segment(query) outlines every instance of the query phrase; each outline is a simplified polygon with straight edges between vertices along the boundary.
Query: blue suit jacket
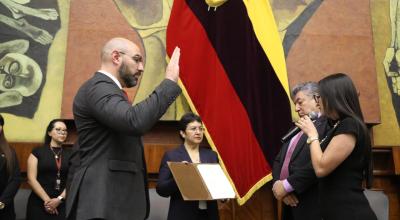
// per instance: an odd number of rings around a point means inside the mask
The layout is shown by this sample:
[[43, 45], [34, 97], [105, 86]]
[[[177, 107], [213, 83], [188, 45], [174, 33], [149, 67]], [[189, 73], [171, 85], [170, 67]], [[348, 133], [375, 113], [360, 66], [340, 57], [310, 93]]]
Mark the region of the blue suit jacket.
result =
[[[192, 162], [190, 157], [183, 144], [181, 146], [173, 150], [166, 152], [163, 157], [160, 167], [159, 174], [159, 178], [156, 190], [159, 195], [165, 197], [171, 197], [168, 216], [168, 220], [176, 220], [197, 219], [201, 211], [198, 208], [198, 201], [184, 201], [178, 188], [174, 180], [171, 172], [167, 164], [167, 161], [179, 162], [184, 161]], [[199, 151], [200, 155], [200, 159], [202, 163], [218, 163], [218, 157], [216, 153], [212, 150], [200, 147]], [[207, 201], [207, 207], [208, 219], [213, 220], [219, 219], [217, 201]]]

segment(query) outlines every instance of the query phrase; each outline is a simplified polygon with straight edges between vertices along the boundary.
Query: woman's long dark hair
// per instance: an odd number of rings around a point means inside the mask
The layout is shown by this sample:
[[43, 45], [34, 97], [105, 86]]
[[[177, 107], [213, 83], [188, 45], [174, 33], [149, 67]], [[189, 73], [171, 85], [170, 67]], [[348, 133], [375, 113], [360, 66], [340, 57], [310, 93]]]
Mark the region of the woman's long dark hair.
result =
[[0, 153], [4, 154], [6, 161], [7, 172], [11, 175], [11, 174], [13, 171], [13, 164], [15, 159], [12, 152], [11, 148], [8, 143], [5, 137], [4, 132], [4, 119], [1, 114], [0, 117], [0, 126], [2, 126], [2, 130], [0, 132]]
[[352, 118], [362, 127], [365, 139], [365, 149], [364, 153], [365, 157], [364, 164], [365, 164], [364, 171], [364, 175], [367, 184], [367, 188], [370, 188], [372, 184], [372, 159], [371, 142], [368, 130], [364, 122], [364, 118], [361, 109], [357, 91], [350, 77], [345, 74], [341, 73], [337, 73], [328, 76], [319, 81], [320, 93], [325, 114], [329, 117], [334, 113], [336, 113], [340, 120], [341, 119], [348, 117]]
[[66, 124], [64, 120], [62, 119], [52, 119], [54, 120], [50, 121], [47, 127], [44, 138], [44, 144], [45, 146], [49, 146], [51, 142], [52, 137], [47, 133], [51, 132], [54, 129], [55, 125], [55, 123], [60, 122], [64, 123], [65, 124]]

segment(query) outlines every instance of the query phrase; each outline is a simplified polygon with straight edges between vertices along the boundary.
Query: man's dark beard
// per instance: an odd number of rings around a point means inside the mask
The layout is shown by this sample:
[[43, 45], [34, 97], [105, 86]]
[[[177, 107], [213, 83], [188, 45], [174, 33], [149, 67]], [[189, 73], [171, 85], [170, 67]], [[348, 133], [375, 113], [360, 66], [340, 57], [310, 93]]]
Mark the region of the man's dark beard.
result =
[[129, 88], [133, 87], [137, 85], [137, 81], [135, 77], [129, 73], [129, 71], [127, 67], [124, 63], [122, 63], [118, 71], [120, 77], [123, 81], [126, 87]]

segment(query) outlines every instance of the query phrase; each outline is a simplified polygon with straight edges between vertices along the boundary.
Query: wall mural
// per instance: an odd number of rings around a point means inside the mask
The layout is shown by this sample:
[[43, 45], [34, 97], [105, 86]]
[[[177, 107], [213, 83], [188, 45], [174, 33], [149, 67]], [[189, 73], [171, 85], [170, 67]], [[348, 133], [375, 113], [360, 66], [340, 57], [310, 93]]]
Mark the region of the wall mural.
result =
[[[50, 119], [60, 116], [66, 52], [69, 6], [69, 1], [57, 0], [0, 0], [0, 112], [5, 113], [7, 124], [7, 136], [12, 141], [42, 141], [42, 132], [29, 132], [34, 128], [42, 131]], [[376, 145], [387, 146], [400, 146], [399, 116], [400, 60], [399, 41], [400, 28], [398, 24], [400, 4], [400, 0], [369, 0], [370, 6], [376, 73], [378, 81], [381, 124], [374, 126], [374, 140]], [[143, 43], [146, 57], [146, 70], [135, 100], [137, 102], [145, 98], [163, 78], [166, 64], [165, 49], [165, 33], [173, 0], [155, 0], [151, 1], [131, 0], [109, 0], [116, 7], [132, 29], [138, 32]], [[292, 51], [307, 27], [316, 20], [315, 17], [325, 5], [334, 2], [330, 0], [269, 0], [279, 29], [286, 56]], [[169, 120], [178, 119], [182, 113], [188, 110], [187, 102], [181, 97], [166, 114], [163, 118]], [[353, 5], [351, 10], [359, 10]]]
[[399, 1], [395, 0], [371, 0], [371, 12], [375, 53], [376, 70], [378, 82], [381, 111], [381, 124], [374, 126], [374, 143], [381, 146], [400, 146], [400, 125], [399, 120], [400, 104], [398, 91], [394, 90], [400, 87], [394, 83], [398, 81], [400, 53], [398, 50], [400, 41], [398, 37], [400, 32], [398, 21], [399, 17]]
[[[173, 0], [155, 0], [151, 1], [133, 0], [114, 0], [115, 4], [126, 20], [139, 34], [142, 40], [145, 51], [146, 62], [145, 65], [145, 71], [141, 80], [139, 89], [134, 100], [134, 104], [144, 100], [164, 78], [165, 74], [165, 69], [167, 65], [166, 56], [166, 31], [173, 2]], [[189, 107], [181, 95], [176, 102], [169, 108], [162, 118], [162, 120], [179, 120], [183, 112], [189, 111]]]
[[286, 58], [290, 49], [294, 42], [300, 34], [303, 28], [308, 21], [321, 4], [322, 0], [291, 0], [287, 1], [277, 0], [269, 0], [274, 13], [275, 18], [282, 41], [285, 54]]
[[[391, 0], [389, 6], [389, 1], [383, 0], [371, 0], [371, 13], [375, 55], [376, 72], [379, 92], [380, 114], [380, 119], [376, 123], [382, 123], [374, 127], [374, 139], [375, 145], [384, 146], [396, 146], [400, 145], [399, 113], [400, 111], [399, 98], [398, 93], [394, 91], [399, 88], [400, 83], [399, 74], [400, 53], [397, 40], [400, 41], [397, 37], [400, 32], [400, 26], [398, 22], [400, 5], [398, 0]], [[298, 39], [304, 28], [312, 22], [315, 26], [315, 16], [322, 6], [329, 5], [335, 7], [333, 1], [311, 0], [269, 0], [271, 4], [280, 33], [285, 52], [286, 58], [291, 50], [293, 45]], [[380, 30], [386, 28], [392, 30], [388, 32]], [[348, 63], [354, 62], [361, 66], [363, 64], [348, 60]], [[364, 2], [369, 9], [370, 2]], [[352, 9], [357, 11], [360, 9], [353, 6]], [[314, 35], [313, 42], [318, 38]], [[305, 63], [310, 62], [310, 60], [305, 59]], [[338, 67], [339, 72], [342, 68]], [[355, 38], [361, 36], [352, 36]], [[291, 75], [289, 72], [289, 81]], [[387, 40], [388, 37], [393, 39]], [[383, 54], [385, 50], [387, 54]], [[290, 61], [287, 60], [289, 66]], [[350, 2], [345, 3], [350, 5]], [[336, 10], [339, 10], [336, 6]]]
[[383, 62], [385, 72], [388, 86], [391, 92], [391, 95], [394, 108], [397, 117], [397, 121], [400, 127], [400, 35], [400, 0], [390, 0], [389, 9], [390, 20], [391, 36], [390, 44], [386, 50], [386, 53]]
[[49, 0], [38, 0], [34, 1], [24, 0], [0, 0], [0, 28], [2, 31], [0, 35], [0, 112], [5, 112], [19, 116], [33, 118], [40, 100], [43, 86], [46, 80], [47, 60], [48, 51], [53, 40], [55, 33], [59, 30], [60, 25], [57, 1]]

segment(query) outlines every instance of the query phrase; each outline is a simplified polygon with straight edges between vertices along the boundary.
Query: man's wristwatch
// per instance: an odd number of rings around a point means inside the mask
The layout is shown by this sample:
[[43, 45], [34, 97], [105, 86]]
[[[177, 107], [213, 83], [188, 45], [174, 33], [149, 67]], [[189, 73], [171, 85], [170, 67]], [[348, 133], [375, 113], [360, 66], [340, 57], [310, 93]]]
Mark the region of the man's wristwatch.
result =
[[64, 202], [65, 201], [64, 197], [60, 196], [58, 196], [57, 199], [58, 199], [62, 202]]
[[307, 144], [311, 144], [313, 141], [317, 141], [320, 139], [317, 137], [308, 137], [307, 140]]
[[2, 202], [0, 202], [0, 210], [4, 209], [5, 208], [5, 204]]

